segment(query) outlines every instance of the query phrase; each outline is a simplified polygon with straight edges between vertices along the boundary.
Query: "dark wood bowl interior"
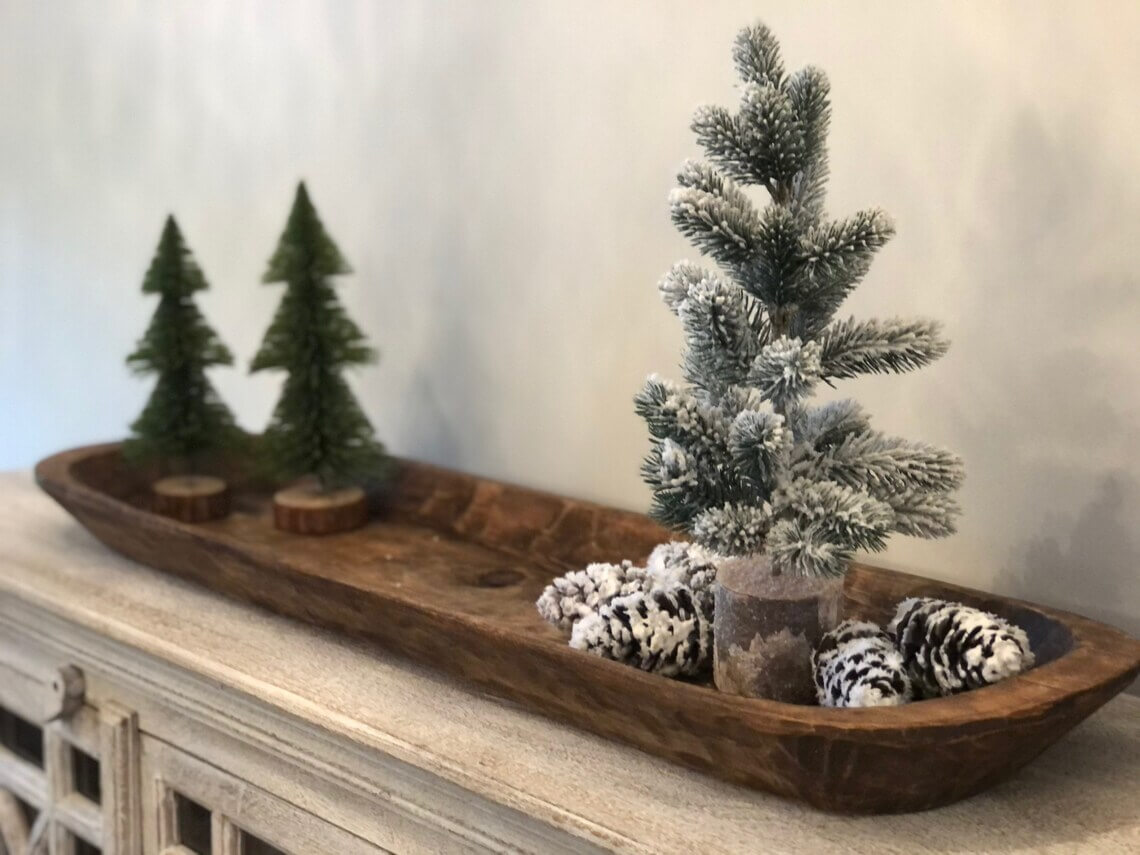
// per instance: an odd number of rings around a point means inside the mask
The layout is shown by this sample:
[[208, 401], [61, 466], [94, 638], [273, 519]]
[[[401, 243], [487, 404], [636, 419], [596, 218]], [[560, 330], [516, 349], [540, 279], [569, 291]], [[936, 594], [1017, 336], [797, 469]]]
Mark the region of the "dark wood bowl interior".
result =
[[[531, 605], [552, 577], [595, 561], [644, 560], [656, 544], [679, 537], [638, 514], [612, 510], [593, 539], [559, 542], [560, 550], [544, 549], [539, 556], [532, 541], [536, 491], [503, 484], [485, 510], [486, 515], [517, 522], [513, 530], [474, 527], [465, 515], [479, 480], [469, 475], [420, 463], [400, 461], [394, 481], [371, 492], [376, 524], [387, 524], [414, 536], [414, 529], [421, 526], [447, 538], [453, 548], [471, 545], [482, 547], [456, 564], [457, 572], [467, 580], [467, 588], [488, 589], [495, 608], [485, 610], [487, 618], [500, 621], [509, 608], [513, 626], [543, 638], [555, 637]], [[167, 472], [160, 466], [131, 466], [118, 454], [91, 455], [75, 462], [71, 471], [80, 483], [149, 512], [153, 503], [150, 484]], [[1026, 630], [1039, 666], [1050, 662], [1072, 650], [1073, 636], [1061, 621], [1027, 605], [963, 589], [958, 599], [968, 605], [1000, 615]], [[242, 531], [261, 527], [264, 541], [295, 545], [297, 539], [272, 528], [271, 485], [234, 460], [217, 460], [207, 467], [209, 472], [227, 478], [235, 492], [233, 516], [243, 518]], [[843, 615], [887, 625], [902, 597], [882, 586], [865, 587], [847, 584]], [[912, 585], [904, 596], [943, 596], [944, 584]], [[484, 550], [499, 554], [494, 567], [486, 567]], [[550, 496], [552, 506], [562, 506], [564, 499]], [[499, 589], [514, 588], [506, 598]], [[860, 578], [857, 568], [848, 583]], [[465, 574], [463, 567], [476, 568]], [[321, 540], [309, 541], [319, 547]]]

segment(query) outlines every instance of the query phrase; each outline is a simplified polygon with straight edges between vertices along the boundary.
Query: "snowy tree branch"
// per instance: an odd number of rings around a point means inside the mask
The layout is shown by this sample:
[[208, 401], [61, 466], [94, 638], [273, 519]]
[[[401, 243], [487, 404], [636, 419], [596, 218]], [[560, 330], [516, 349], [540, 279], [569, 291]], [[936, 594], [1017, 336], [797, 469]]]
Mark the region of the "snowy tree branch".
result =
[[809, 393], [820, 377], [819, 345], [815, 342], [802, 343], [798, 338], [792, 339], [783, 337], [764, 347], [754, 361], [748, 379], [760, 392], [764, 399], [772, 402], [777, 411], [782, 411]]
[[763, 23], [745, 28], [739, 33], [735, 41], [733, 51], [733, 60], [741, 79], [747, 82], [778, 87], [782, 85], [784, 72], [778, 41], [769, 29]]
[[719, 396], [731, 385], [743, 383], [759, 350], [768, 342], [764, 319], [756, 317], [757, 309], [752, 299], [736, 284], [725, 281], [715, 276], [709, 276], [689, 286], [687, 299], [681, 304], [679, 312], [688, 346], [684, 358], [685, 375], [689, 382]]
[[748, 555], [762, 550], [772, 519], [772, 508], [768, 503], [754, 504], [739, 502], [705, 509], [695, 517], [691, 529], [694, 539], [709, 550], [722, 555]]
[[663, 277], [658, 285], [658, 291], [663, 301], [675, 315], [679, 314], [680, 306], [688, 297], [689, 291], [692, 286], [714, 275], [698, 265], [686, 260], [675, 264]]
[[892, 507], [861, 490], [829, 481], [798, 478], [780, 490], [774, 501], [777, 510], [789, 509], [802, 521], [804, 528], [812, 524], [828, 534], [830, 540], [849, 550], [860, 549], [877, 551], [885, 546], [885, 536], [896, 519]]
[[799, 464], [795, 474], [827, 480], [863, 489], [875, 497], [889, 501], [891, 496], [909, 491], [928, 492], [946, 492], [960, 487], [964, 476], [961, 459], [947, 450], [886, 436], [874, 430], [850, 434], [808, 462]]
[[958, 504], [950, 495], [943, 493], [909, 491], [903, 494], [891, 497], [890, 504], [895, 513], [894, 530], [902, 534], [926, 538], [937, 538], [949, 536], [956, 531], [955, 519], [961, 511]]
[[747, 197], [727, 178], [708, 165], [691, 164], [683, 169], [678, 179], [680, 186], [670, 194], [672, 218], [679, 231], [691, 240], [696, 247], [726, 266], [735, 266], [746, 262], [752, 256], [760, 223], [758, 213]]
[[828, 319], [867, 272], [875, 254], [894, 233], [894, 226], [886, 214], [877, 210], [861, 211], [846, 220], [833, 222], [808, 229], [801, 238], [799, 255], [802, 289], [800, 296], [801, 310], [813, 316], [814, 323]]
[[869, 428], [869, 420], [858, 403], [850, 399], [830, 402], [818, 407], [798, 408], [789, 413], [790, 423], [797, 442], [815, 450], [821, 451], [841, 441], [850, 434], [864, 431]]
[[723, 107], [715, 106], [698, 107], [690, 126], [707, 156], [722, 167], [727, 173], [737, 180], [753, 184], [764, 184], [765, 177], [756, 173], [750, 159], [750, 149], [746, 134], [736, 117]]
[[820, 334], [822, 375], [826, 377], [845, 379], [868, 373], [900, 373], [916, 369], [929, 364], [947, 352], [950, 343], [941, 335], [941, 324], [933, 320], [905, 320], [901, 319], [856, 321], [852, 318], [831, 324]]

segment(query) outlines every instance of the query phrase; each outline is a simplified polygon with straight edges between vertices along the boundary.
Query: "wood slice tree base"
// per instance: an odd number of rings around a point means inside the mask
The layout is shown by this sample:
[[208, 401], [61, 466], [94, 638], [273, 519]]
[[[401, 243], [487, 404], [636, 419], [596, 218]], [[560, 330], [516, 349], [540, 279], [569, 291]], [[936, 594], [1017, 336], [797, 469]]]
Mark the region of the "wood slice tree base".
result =
[[771, 575], [770, 565], [765, 557], [728, 559], [719, 566], [715, 591], [714, 652], [714, 680], [719, 691], [749, 697], [764, 698], [788, 703], [809, 704], [815, 702], [810, 656], [824, 634], [837, 624], [843, 593], [843, 579], [822, 579]]
[[276, 527], [281, 530], [298, 534], [321, 535], [347, 531], [360, 527], [366, 522], [368, 515], [368, 506], [365, 492], [360, 487], [348, 487], [325, 491], [316, 483], [305, 482], [279, 491], [273, 497], [274, 518]]
[[230, 513], [230, 492], [226, 482], [218, 477], [198, 475], [167, 476], [153, 483], [152, 488], [155, 499], [155, 509], [159, 514], [177, 519], [184, 522], [197, 523], [223, 518]]

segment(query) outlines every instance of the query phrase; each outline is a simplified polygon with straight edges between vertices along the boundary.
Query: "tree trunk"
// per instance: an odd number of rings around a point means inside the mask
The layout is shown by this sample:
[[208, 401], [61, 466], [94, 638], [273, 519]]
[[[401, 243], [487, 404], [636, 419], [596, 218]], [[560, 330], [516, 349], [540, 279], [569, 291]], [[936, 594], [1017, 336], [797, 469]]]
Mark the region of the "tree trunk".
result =
[[715, 594], [714, 647], [714, 677], [717, 688], [724, 692], [791, 703], [810, 704], [816, 701], [809, 656], [822, 636], [838, 623], [844, 580], [781, 576], [773, 576], [766, 556], [727, 559], [719, 566]]
[[197, 475], [181, 475], [162, 478], [152, 485], [155, 501], [154, 508], [160, 514], [190, 523], [198, 523], [225, 517], [230, 512], [230, 492], [225, 481], [217, 477]]
[[368, 515], [368, 506], [365, 492], [357, 486], [324, 491], [316, 482], [307, 482], [278, 491], [274, 496], [274, 520], [278, 529], [298, 534], [319, 535], [348, 531], [364, 524]]

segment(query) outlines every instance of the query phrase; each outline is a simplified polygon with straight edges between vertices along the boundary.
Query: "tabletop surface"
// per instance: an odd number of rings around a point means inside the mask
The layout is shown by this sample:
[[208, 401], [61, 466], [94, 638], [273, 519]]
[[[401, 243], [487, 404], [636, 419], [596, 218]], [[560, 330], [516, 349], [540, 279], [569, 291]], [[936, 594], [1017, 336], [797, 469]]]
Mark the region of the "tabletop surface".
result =
[[900, 816], [850, 817], [827, 815], [779, 797], [736, 787], [520, 709], [384, 652], [241, 604], [141, 566], [106, 549], [36, 487], [29, 472], [0, 473], [0, 597], [16, 597], [48, 608], [73, 622], [207, 676], [236, 691], [262, 697], [288, 712], [616, 851], [644, 853], [974, 853], [1140, 853], [1140, 697], [1119, 696], [1012, 779], [979, 796], [942, 809]]

